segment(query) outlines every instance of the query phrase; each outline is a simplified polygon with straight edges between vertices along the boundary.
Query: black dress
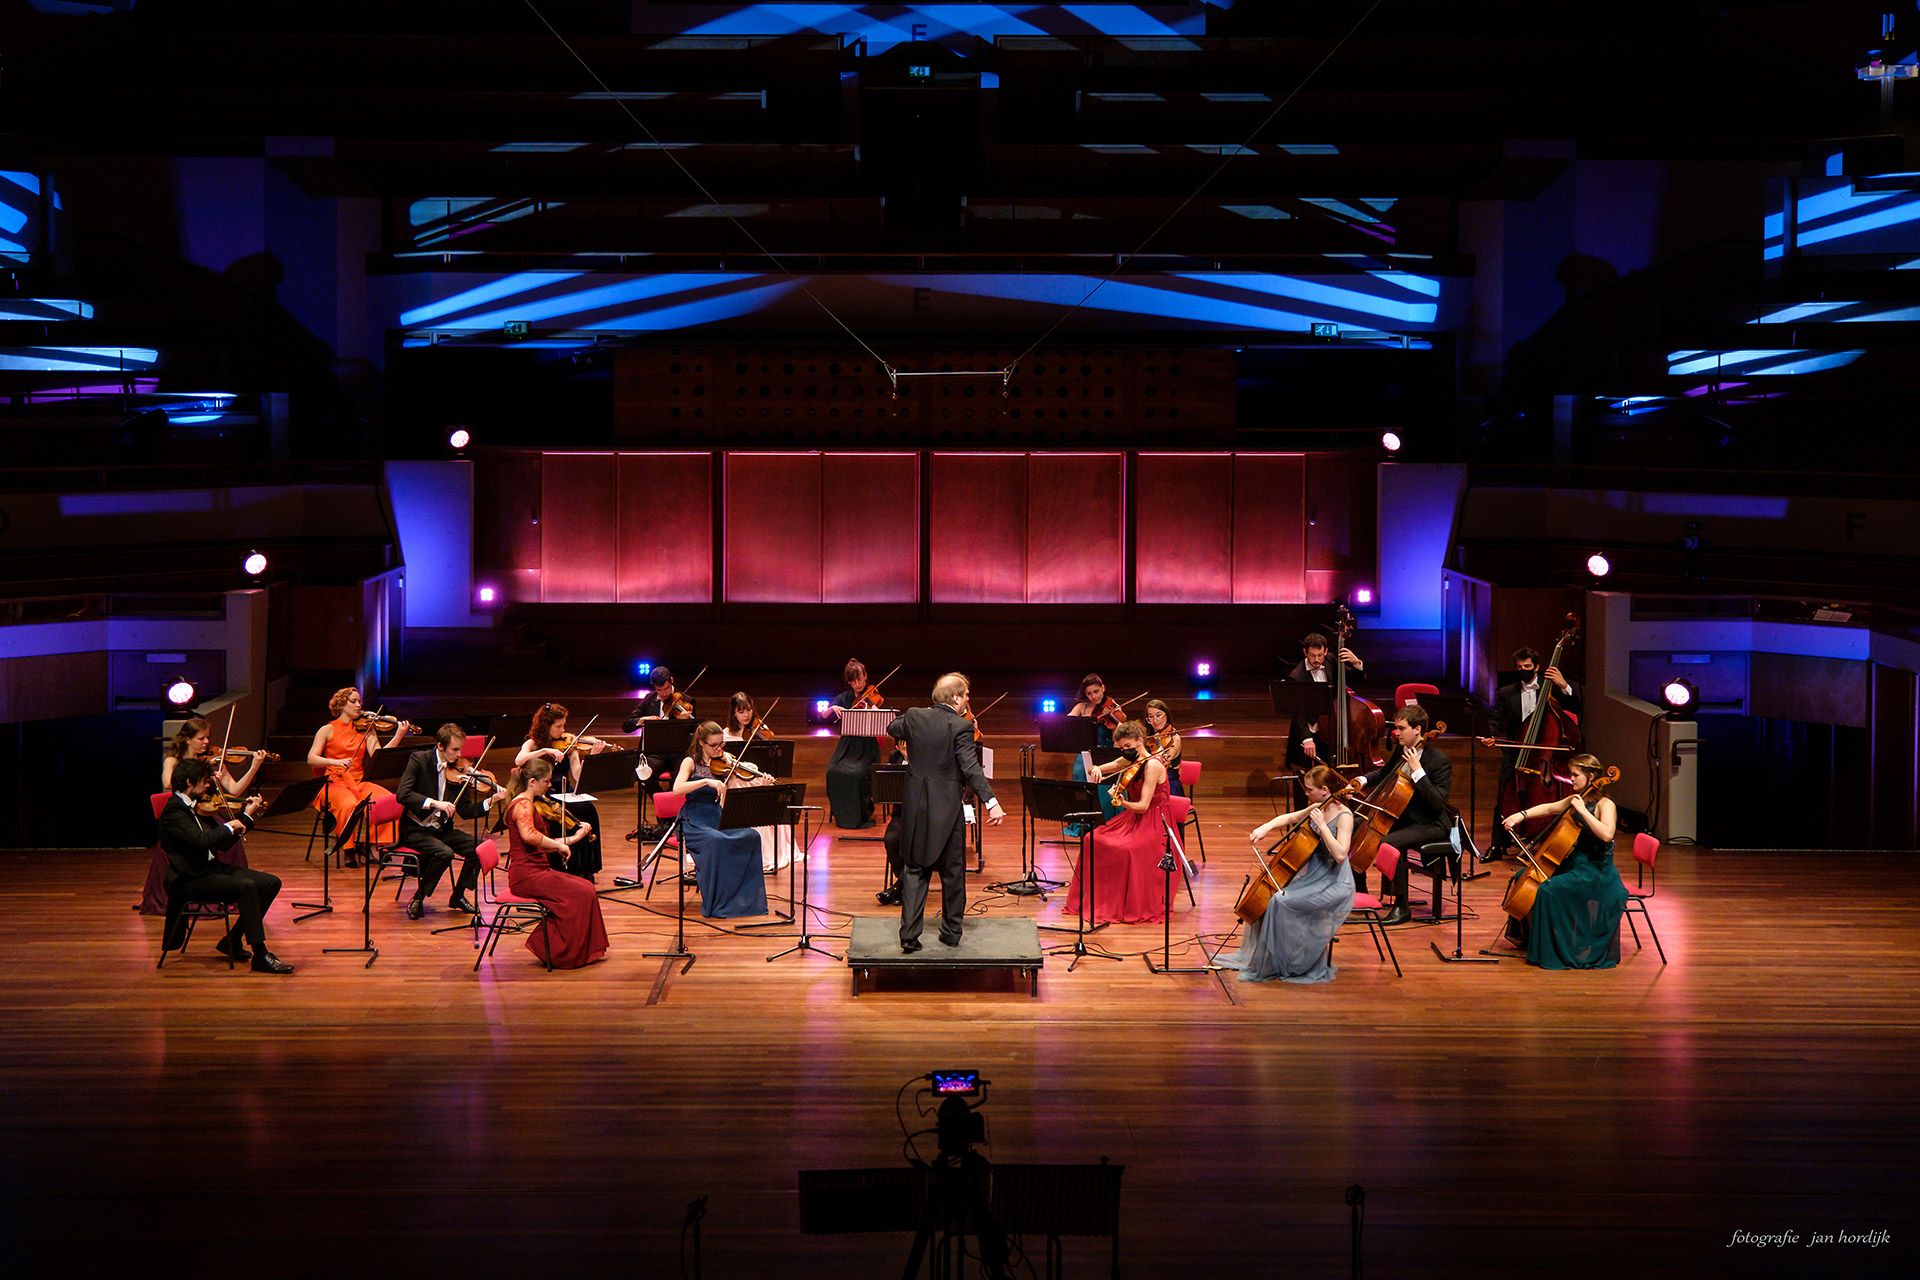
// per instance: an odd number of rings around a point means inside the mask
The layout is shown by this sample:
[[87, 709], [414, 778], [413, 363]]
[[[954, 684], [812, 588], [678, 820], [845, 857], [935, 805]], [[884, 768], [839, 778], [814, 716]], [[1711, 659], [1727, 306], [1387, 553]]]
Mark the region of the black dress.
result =
[[[881, 757], [877, 738], [843, 735], [839, 739], [829, 763], [826, 782], [833, 823], [844, 830], [874, 826], [871, 768]], [[857, 697], [849, 687], [833, 700], [835, 706], [850, 709]]]
[[[600, 815], [593, 801], [565, 801], [564, 808], [573, 818], [592, 825], [591, 833], [571, 846], [564, 869], [567, 873], [591, 881], [603, 868]], [[581, 758], [578, 752], [571, 752], [555, 771], [557, 781], [565, 781], [564, 792], [571, 793], [573, 786], [573, 769]], [[560, 822], [550, 824], [549, 834], [557, 838], [563, 835]]]

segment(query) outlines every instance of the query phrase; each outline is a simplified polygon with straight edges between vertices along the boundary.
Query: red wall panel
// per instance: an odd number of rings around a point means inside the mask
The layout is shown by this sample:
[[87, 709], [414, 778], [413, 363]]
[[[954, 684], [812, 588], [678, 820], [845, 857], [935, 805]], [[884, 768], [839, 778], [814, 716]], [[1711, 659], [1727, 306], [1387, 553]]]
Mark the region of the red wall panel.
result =
[[622, 603], [709, 603], [713, 596], [712, 455], [701, 453], [624, 453], [619, 455], [618, 590], [613, 598]]
[[931, 463], [930, 586], [934, 603], [1024, 603], [1025, 597], [1027, 458], [1025, 454], [934, 454]]
[[889, 454], [834, 454], [821, 457], [821, 600], [827, 603], [918, 602], [920, 581], [919, 458], [914, 452]]
[[619, 485], [616, 455], [609, 453], [546, 453], [541, 460], [541, 599], [545, 602], [601, 602], [614, 599]]
[[1233, 602], [1237, 604], [1300, 603], [1306, 600], [1305, 562], [1306, 504], [1304, 455], [1239, 454], [1234, 456]]
[[1124, 455], [1114, 454], [1034, 454], [1028, 458], [1027, 561], [1026, 603], [1035, 604], [1076, 603], [1119, 604], [1125, 601], [1124, 575], [1123, 502]]
[[728, 601], [818, 603], [821, 598], [822, 568], [821, 525], [821, 458], [817, 453], [785, 454], [734, 453], [726, 455], [725, 593]]
[[1230, 454], [1140, 454], [1136, 481], [1135, 546], [1136, 600], [1142, 604], [1232, 603], [1233, 595], [1234, 462]]

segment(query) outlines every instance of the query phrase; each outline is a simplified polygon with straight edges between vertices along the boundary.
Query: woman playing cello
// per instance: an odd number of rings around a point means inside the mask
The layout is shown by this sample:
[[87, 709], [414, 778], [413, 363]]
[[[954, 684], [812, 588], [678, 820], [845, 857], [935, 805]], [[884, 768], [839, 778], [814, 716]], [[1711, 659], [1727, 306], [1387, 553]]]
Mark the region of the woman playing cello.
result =
[[[363, 715], [360, 690], [349, 686], [335, 692], [328, 705], [335, 718], [320, 728], [314, 736], [307, 759], [309, 765], [326, 773], [328, 782], [316, 798], [312, 807], [332, 812], [336, 840], [356, 807], [369, 797], [378, 800], [392, 795], [389, 789], [364, 781], [364, 761], [369, 752], [392, 746], [414, 728], [405, 720], [394, 720], [391, 735], [384, 744], [378, 738], [379, 718]], [[357, 833], [356, 847], [363, 848], [370, 844], [389, 844], [397, 838], [397, 821]]]
[[[1575, 792], [1567, 797], [1508, 814], [1504, 825], [1515, 830], [1532, 818], [1556, 818], [1556, 824], [1576, 823], [1578, 837], [1557, 871], [1537, 887], [1530, 913], [1509, 918], [1506, 937], [1516, 945], [1525, 945], [1528, 962], [1546, 969], [1611, 968], [1618, 964], [1620, 952], [1618, 928], [1628, 894], [1612, 859], [1618, 814], [1612, 798], [1585, 799], [1582, 795], [1604, 781], [1601, 762], [1591, 754], [1576, 755], [1567, 765]], [[1525, 878], [1531, 869], [1524, 864], [1513, 880]], [[1540, 844], [1553, 836], [1551, 826]]]
[[1305, 822], [1318, 837], [1318, 848], [1285, 885], [1274, 893], [1259, 922], [1249, 927], [1237, 955], [1216, 962], [1240, 970], [1241, 981], [1264, 981], [1276, 978], [1301, 984], [1331, 981], [1337, 973], [1331, 961], [1331, 941], [1351, 910], [1356, 889], [1347, 859], [1354, 827], [1353, 813], [1332, 795], [1338, 776], [1324, 764], [1310, 767], [1301, 778], [1309, 807], [1274, 818], [1248, 834], [1257, 851], [1265, 838], [1278, 829], [1292, 829]]

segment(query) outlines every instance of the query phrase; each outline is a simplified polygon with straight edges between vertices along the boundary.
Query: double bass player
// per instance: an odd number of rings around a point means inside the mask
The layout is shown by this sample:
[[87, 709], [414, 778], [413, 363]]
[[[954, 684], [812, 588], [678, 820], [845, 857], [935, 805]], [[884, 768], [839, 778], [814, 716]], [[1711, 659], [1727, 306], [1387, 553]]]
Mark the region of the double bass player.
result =
[[[1539, 652], [1524, 646], [1511, 655], [1519, 680], [1498, 690], [1488, 717], [1492, 736], [1481, 738], [1481, 745], [1502, 749], [1502, 760], [1496, 797], [1510, 797], [1521, 748], [1509, 745], [1524, 732], [1539, 710], [1542, 697], [1551, 700], [1550, 711], [1577, 717], [1583, 708], [1579, 688], [1565, 677], [1556, 664], [1542, 668]], [[1497, 820], [1489, 850], [1481, 856], [1483, 861], [1499, 861], [1513, 844], [1513, 834], [1505, 822]], [[1533, 761], [1548, 771], [1560, 765], [1552, 752], [1534, 755]], [[1514, 806], [1510, 805], [1497, 816], [1503, 819]]]

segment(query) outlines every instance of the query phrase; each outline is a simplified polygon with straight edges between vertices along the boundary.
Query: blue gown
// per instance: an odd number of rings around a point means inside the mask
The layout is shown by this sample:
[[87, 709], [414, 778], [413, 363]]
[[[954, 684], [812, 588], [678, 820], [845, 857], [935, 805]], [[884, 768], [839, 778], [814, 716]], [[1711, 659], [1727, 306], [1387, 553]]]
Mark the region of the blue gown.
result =
[[[1111, 801], [1109, 784], [1102, 783], [1097, 789], [1098, 802], [1102, 817], [1100, 823], [1105, 824], [1124, 810]], [[1072, 780], [1079, 782], [1088, 782], [1083, 756], [1075, 756], [1071, 771]], [[1103, 722], [1097, 725], [1096, 745], [1110, 748], [1113, 744], [1111, 731]], [[1084, 833], [1078, 825], [1063, 826], [1063, 835], [1076, 840]]]
[[1354, 882], [1349, 863], [1335, 860], [1321, 847], [1283, 889], [1274, 894], [1261, 920], [1249, 927], [1238, 954], [1215, 961], [1222, 966], [1238, 968], [1240, 981], [1267, 981], [1275, 978], [1298, 983], [1332, 982], [1337, 971], [1331, 960], [1331, 941], [1350, 913], [1355, 893]]
[[[710, 788], [703, 787], [687, 795], [682, 810], [682, 840], [694, 863], [704, 918], [728, 918], [768, 914], [768, 907], [761, 864], [761, 838], [755, 829], [720, 830], [721, 807], [718, 795]], [[695, 779], [710, 779], [716, 776], [709, 768], [697, 764], [689, 776]]]

